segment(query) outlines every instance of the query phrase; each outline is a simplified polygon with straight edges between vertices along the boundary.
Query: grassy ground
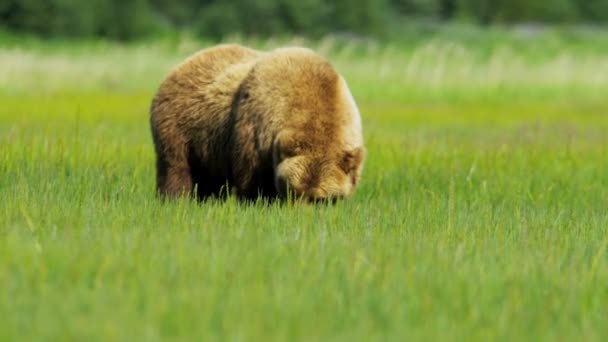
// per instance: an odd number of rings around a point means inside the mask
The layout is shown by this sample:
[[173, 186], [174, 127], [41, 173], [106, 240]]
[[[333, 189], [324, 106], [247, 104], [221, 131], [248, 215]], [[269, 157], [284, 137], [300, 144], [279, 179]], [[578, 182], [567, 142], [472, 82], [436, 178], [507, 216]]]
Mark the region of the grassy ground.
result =
[[[147, 119], [150, 97], [167, 68], [199, 47], [192, 41], [124, 46], [103, 43], [83, 44], [12, 42], [0, 50], [0, 318], [0, 340], [129, 340], [133, 339], [336, 340], [606, 340], [608, 321], [608, 105], [602, 97], [608, 89], [608, 53], [583, 42], [508, 39], [491, 46], [451, 37], [410, 46], [342, 45], [330, 40], [312, 45], [330, 56], [351, 84], [361, 107], [369, 156], [357, 196], [333, 206], [243, 204], [232, 200], [198, 204], [185, 201], [163, 204], [154, 197], [153, 152]], [[257, 42], [256, 45], [278, 45], [282, 42]]]

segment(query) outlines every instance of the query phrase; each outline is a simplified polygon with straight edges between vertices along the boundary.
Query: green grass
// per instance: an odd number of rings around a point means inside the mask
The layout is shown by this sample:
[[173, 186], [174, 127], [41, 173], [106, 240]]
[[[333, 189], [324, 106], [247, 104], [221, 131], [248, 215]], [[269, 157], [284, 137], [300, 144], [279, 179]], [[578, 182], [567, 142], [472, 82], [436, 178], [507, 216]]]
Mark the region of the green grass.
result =
[[[185, 340], [575, 340], [605, 340], [608, 336], [608, 105], [600, 94], [608, 88], [606, 52], [573, 50], [566, 42], [552, 53], [538, 56], [512, 50], [519, 63], [496, 52], [469, 47], [461, 59], [442, 57], [451, 70], [461, 70], [460, 76], [437, 70], [439, 61], [414, 56], [449, 50], [452, 43], [439, 41], [412, 47], [388, 47], [355, 54], [331, 46], [326, 50], [352, 85], [363, 116], [368, 158], [360, 187], [354, 198], [332, 206], [243, 204], [235, 201], [196, 203], [181, 201], [163, 204], [154, 197], [154, 159], [147, 112], [152, 92], [169, 66], [191, 52], [196, 44], [174, 49], [161, 45], [114, 46], [108, 43], [55, 45], [40, 43], [0, 48], [0, 227], [0, 340], [155, 340], [169, 338]], [[432, 83], [425, 75], [439, 75]]]

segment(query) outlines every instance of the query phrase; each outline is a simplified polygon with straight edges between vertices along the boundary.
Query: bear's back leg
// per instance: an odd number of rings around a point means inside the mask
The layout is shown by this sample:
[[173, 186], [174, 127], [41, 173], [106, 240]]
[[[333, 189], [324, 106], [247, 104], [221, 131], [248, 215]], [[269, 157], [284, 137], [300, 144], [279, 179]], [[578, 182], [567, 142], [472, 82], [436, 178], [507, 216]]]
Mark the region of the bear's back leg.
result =
[[163, 198], [169, 197], [172, 198], [191, 195], [193, 188], [192, 174], [191, 176], [190, 169], [187, 163], [175, 162], [169, 162], [158, 156], [157, 161], [157, 193]]
[[177, 134], [167, 134], [163, 130], [159, 130], [157, 126], [152, 124], [152, 133], [155, 147], [156, 157], [157, 179], [156, 186], [157, 194], [162, 198], [168, 197], [173, 198], [182, 196], [191, 195], [193, 188], [193, 182], [190, 167], [188, 161], [186, 144]]

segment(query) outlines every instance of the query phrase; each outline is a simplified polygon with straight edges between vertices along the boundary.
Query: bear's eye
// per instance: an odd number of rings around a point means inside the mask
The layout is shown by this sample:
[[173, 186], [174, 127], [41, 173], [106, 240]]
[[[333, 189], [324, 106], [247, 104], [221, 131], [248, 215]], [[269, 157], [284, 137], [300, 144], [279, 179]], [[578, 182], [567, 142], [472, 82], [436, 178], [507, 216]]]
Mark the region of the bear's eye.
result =
[[283, 146], [281, 150], [281, 155], [282, 159], [290, 158], [296, 156], [300, 153], [302, 149], [300, 145], [298, 144], [288, 144], [290, 145]]

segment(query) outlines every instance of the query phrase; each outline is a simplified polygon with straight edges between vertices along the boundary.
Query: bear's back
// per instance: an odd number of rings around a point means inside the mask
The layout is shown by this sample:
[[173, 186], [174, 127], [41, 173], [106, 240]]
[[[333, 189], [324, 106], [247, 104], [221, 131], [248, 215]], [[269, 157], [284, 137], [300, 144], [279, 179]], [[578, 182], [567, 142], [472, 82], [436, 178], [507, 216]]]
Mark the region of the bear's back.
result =
[[[158, 131], [159, 135], [167, 135], [184, 134], [187, 129], [199, 130], [201, 135], [219, 134], [212, 132], [223, 128], [233, 100], [233, 96], [254, 62], [261, 52], [234, 44], [224, 44], [214, 47], [205, 49], [193, 55], [172, 70], [160, 85], [159, 89], [152, 102], [151, 113], [151, 120], [153, 131]], [[198, 136], [184, 137], [184, 140], [199, 140]]]
[[273, 137], [279, 132], [287, 129], [295, 132], [320, 145], [331, 145], [333, 141], [342, 141], [347, 147], [362, 145], [359, 112], [344, 80], [333, 66], [325, 58], [306, 48], [289, 47], [276, 49], [257, 58], [252, 70], [245, 80], [245, 89], [251, 98], [255, 98], [247, 112], [252, 113], [266, 113], [266, 115], [257, 115], [254, 120], [262, 125], [266, 134], [262, 139], [261, 146], [271, 146]]
[[[162, 83], [159, 92], [160, 96], [164, 95], [178, 101], [185, 100], [190, 97], [199, 98], [199, 95], [207, 93], [213, 88], [217, 88], [220, 86], [216, 80], [227, 72], [231, 67], [241, 65], [247, 65], [252, 61], [259, 56], [260, 52], [234, 44], [226, 44], [202, 50], [188, 58], [182, 63], [173, 69]], [[230, 86], [234, 87], [238, 84], [224, 85], [224, 87]], [[243, 78], [247, 71], [243, 71]], [[242, 80], [234, 80], [239, 83]]]
[[256, 97], [272, 99], [276, 103], [277, 101], [282, 102], [287, 112], [300, 108], [311, 110], [327, 111], [334, 103], [339, 75], [327, 60], [306, 48], [289, 47], [276, 49], [258, 58], [248, 80], [256, 93]]

